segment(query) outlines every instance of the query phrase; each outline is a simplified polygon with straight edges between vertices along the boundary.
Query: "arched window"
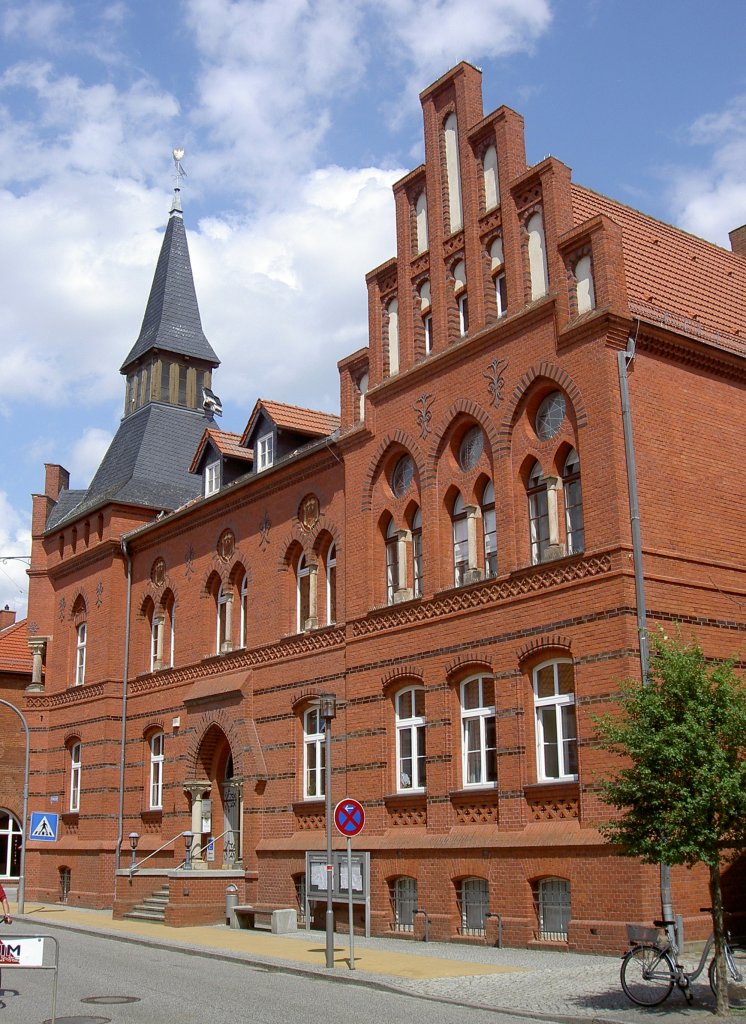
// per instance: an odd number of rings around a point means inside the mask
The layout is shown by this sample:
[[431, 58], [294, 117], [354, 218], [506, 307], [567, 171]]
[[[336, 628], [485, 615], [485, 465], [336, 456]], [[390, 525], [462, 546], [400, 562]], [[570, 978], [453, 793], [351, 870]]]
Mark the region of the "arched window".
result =
[[316, 799], [324, 796], [325, 790], [325, 721], [320, 715], [318, 707], [305, 712], [303, 721], [304, 729], [304, 798], [309, 799]]
[[296, 605], [297, 610], [296, 621], [296, 631], [300, 633], [306, 629], [311, 615], [311, 571], [304, 554], [298, 561], [296, 585], [297, 598]]
[[459, 886], [459, 907], [461, 919], [461, 931], [463, 935], [484, 935], [486, 916], [489, 911], [489, 895], [487, 879], [479, 878], [467, 878], [462, 880]]
[[424, 189], [417, 198], [415, 206], [416, 226], [416, 250], [418, 254], [427, 250], [429, 244], [428, 239], [427, 210], [427, 201]]
[[218, 589], [216, 597], [216, 653], [220, 654], [230, 650], [232, 646], [231, 637], [232, 631], [231, 627], [232, 621], [232, 591], [229, 583], [221, 583]]
[[572, 661], [566, 660], [556, 660], [541, 664], [533, 670], [538, 778], [542, 781], [562, 779], [572, 780], [577, 779], [578, 771], [574, 676]]
[[387, 305], [388, 321], [388, 340], [389, 374], [392, 376], [398, 374], [400, 365], [399, 358], [399, 331], [398, 300], [394, 299]]
[[490, 248], [491, 269], [495, 292], [497, 316], [501, 317], [507, 314], [507, 291], [502, 238], [496, 238]]
[[579, 315], [589, 311], [595, 308], [595, 295], [590, 256], [585, 255], [578, 260], [575, 266], [575, 271], [577, 310]]
[[462, 774], [464, 787], [492, 785], [496, 784], [496, 714], [494, 690], [494, 680], [488, 675], [478, 675], [465, 680], [460, 686], [462, 735]]
[[484, 487], [481, 504], [484, 540], [484, 559], [485, 577], [489, 578], [497, 575], [496, 514], [494, 484], [489, 480]]
[[369, 385], [369, 376], [367, 372], [364, 372], [358, 380], [357, 384], [358, 390], [358, 415], [360, 422], [363, 422], [365, 418], [365, 396], [367, 393]]
[[529, 509], [530, 543], [532, 564], [538, 564], [543, 561], [549, 544], [549, 519], [547, 485], [540, 464], [536, 461], [528, 480], [527, 490]]
[[75, 685], [82, 685], [85, 681], [86, 659], [87, 633], [87, 623], [84, 621], [78, 623], [76, 630], [76, 649], [75, 672]]
[[396, 592], [399, 588], [399, 535], [392, 518], [387, 527], [385, 540], [386, 552], [386, 572], [387, 604], [394, 604]]
[[463, 498], [460, 493], [456, 497], [453, 505], [452, 518], [453, 556], [454, 574], [454, 586], [460, 586], [464, 584], [469, 565], [469, 551], [467, 511]]
[[393, 930], [400, 932], [412, 932], [414, 927], [414, 918], [417, 907], [417, 883], [414, 878], [401, 876], [390, 882], [390, 894], [393, 916]]
[[450, 113], [444, 123], [444, 135], [449, 211], [449, 229], [452, 234], [463, 226], [462, 198], [461, 191], [459, 151], [457, 119], [455, 113]]
[[167, 634], [165, 642], [167, 643], [166, 652], [166, 663], [169, 667], [173, 667], [175, 663], [175, 597], [171, 591], [167, 591], [163, 598], [162, 605], [164, 612]]
[[422, 518], [421, 511], [418, 507], [413, 517], [411, 530], [412, 534], [412, 571], [413, 594], [415, 598], [422, 597], [423, 591], [423, 565], [422, 542]]
[[336, 623], [336, 546], [332, 543], [327, 554], [326, 567], [326, 572], [327, 624]]
[[149, 741], [150, 759], [150, 790], [149, 802], [150, 810], [162, 809], [163, 803], [163, 775], [164, 753], [164, 735], [162, 731], [152, 733]]
[[80, 741], [74, 741], [69, 748], [70, 774], [69, 797], [69, 808], [70, 812], [78, 813], [80, 806], [81, 782], [82, 748]]
[[164, 617], [162, 611], [154, 608], [152, 612], [151, 623], [150, 664], [150, 671], [157, 671], [162, 668], [163, 662], [164, 626]]
[[557, 878], [547, 878], [541, 880], [536, 887], [537, 906], [539, 926], [539, 939], [551, 941], [568, 941], [568, 928], [571, 917], [571, 886], [568, 880]]
[[0, 879], [15, 879], [20, 877], [20, 864], [22, 840], [22, 830], [19, 822], [11, 812], [3, 810], [0, 813]]
[[397, 694], [395, 699], [396, 735], [397, 791], [424, 790], [426, 781], [425, 693], [423, 687], [408, 687]]
[[467, 335], [469, 328], [468, 297], [466, 289], [466, 278], [465, 265], [463, 260], [459, 260], [453, 267], [454, 289], [459, 315], [459, 329], [461, 336]]
[[565, 461], [563, 469], [563, 485], [565, 508], [567, 544], [567, 554], [575, 554], [584, 550], [584, 535], [582, 497], [579, 459], [575, 449], [571, 449]]
[[244, 573], [241, 581], [240, 594], [240, 633], [239, 644], [241, 648], [247, 647], [248, 629], [248, 574]]
[[531, 284], [531, 300], [533, 301], [546, 295], [548, 290], [548, 272], [546, 258], [546, 246], [541, 212], [537, 212], [531, 216], [527, 223], [529, 267]]
[[490, 145], [485, 151], [482, 159], [485, 205], [485, 209], [488, 211], [498, 205], [500, 201], [496, 146]]
[[424, 333], [424, 346], [426, 355], [432, 353], [433, 343], [432, 313], [431, 300], [431, 287], [428, 279], [420, 285], [419, 292]]

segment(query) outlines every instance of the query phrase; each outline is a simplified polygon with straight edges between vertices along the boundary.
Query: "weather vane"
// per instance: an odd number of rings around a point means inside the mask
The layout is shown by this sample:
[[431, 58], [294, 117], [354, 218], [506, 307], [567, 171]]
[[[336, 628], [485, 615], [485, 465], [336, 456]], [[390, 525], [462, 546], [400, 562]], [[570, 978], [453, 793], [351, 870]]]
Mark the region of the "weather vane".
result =
[[181, 184], [183, 178], [186, 177], [186, 172], [181, 162], [185, 152], [184, 148], [173, 148], [172, 153], [175, 169], [174, 178], [175, 182], [174, 187], [174, 198], [172, 206], [172, 211], [181, 212], [180, 198]]

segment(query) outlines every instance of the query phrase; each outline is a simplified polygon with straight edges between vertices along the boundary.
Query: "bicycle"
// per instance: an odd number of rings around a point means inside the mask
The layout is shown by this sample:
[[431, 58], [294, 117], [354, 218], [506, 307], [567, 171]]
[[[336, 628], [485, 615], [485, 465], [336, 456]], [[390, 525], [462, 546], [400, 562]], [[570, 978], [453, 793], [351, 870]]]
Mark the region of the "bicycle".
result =
[[[679, 950], [676, 941], [671, 942], [659, 929], [672, 929], [671, 934], [675, 936], [675, 921], [653, 921], [653, 928], [627, 924], [627, 931], [630, 948], [623, 956], [620, 974], [622, 988], [631, 1001], [642, 1006], [655, 1006], [664, 1002], [670, 995], [675, 985], [681, 990], [690, 1005], [694, 1000], [690, 989], [692, 982], [698, 978], [704, 969], [714, 943], [714, 934], [710, 934], [705, 944], [698, 964], [694, 970], [688, 972], [679, 961]], [[726, 935], [725, 948], [725, 957], [730, 980], [738, 983], [743, 981], [743, 975], [737, 964], [733, 949]], [[711, 989], [716, 995], [717, 979], [716, 961], [714, 955], [707, 970]]]

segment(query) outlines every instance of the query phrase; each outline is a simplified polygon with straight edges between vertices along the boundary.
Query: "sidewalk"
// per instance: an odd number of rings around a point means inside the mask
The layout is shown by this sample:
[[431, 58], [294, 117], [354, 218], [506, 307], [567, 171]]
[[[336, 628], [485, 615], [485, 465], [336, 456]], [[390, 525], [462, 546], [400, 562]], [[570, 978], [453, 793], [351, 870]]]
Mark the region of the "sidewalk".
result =
[[[277, 936], [265, 931], [235, 930], [220, 925], [171, 928], [160, 924], [113, 920], [110, 912], [26, 902], [25, 913], [17, 919], [35, 927], [51, 926], [93, 933], [123, 941], [200, 953], [204, 956], [243, 960], [269, 969], [324, 976], [337, 982], [382, 987], [424, 998], [501, 1011], [529, 1018], [584, 1024], [594, 1020], [638, 1024], [654, 1019], [662, 1024], [705, 1024], [714, 1011], [714, 1000], [706, 980], [693, 986], [694, 1006], [687, 1006], [681, 993], [675, 990], [664, 1006], [647, 1010], [631, 1005], [620, 988], [619, 958], [546, 951], [510, 949], [449, 943], [427, 943], [387, 938], [355, 938], [355, 970], [350, 969], [348, 936], [335, 935], [335, 968], [325, 967], [325, 932], [300, 930], [292, 935]], [[737, 1020], [745, 1011], [734, 1011]]]

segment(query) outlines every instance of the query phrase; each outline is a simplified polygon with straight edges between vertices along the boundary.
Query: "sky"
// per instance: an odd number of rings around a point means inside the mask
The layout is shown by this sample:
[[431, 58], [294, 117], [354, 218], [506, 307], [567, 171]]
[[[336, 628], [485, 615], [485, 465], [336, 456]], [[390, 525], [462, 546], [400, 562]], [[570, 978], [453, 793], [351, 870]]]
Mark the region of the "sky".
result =
[[367, 344], [366, 272], [396, 254], [391, 184], [424, 160], [419, 93], [461, 59], [482, 68], [485, 114], [505, 103], [524, 116], [529, 164], [552, 154], [573, 168], [573, 180], [727, 248], [728, 231], [746, 223], [746, 5], [740, 0], [395, 0], [0, 0], [0, 604], [25, 615], [27, 588], [24, 557], [30, 553], [31, 493], [43, 491], [45, 462], [60, 463], [71, 472], [71, 487], [87, 487], [121, 419], [125, 393], [119, 367], [137, 338], [171, 202], [174, 146], [185, 148], [182, 201], [203, 328], [221, 361], [213, 384], [223, 403], [222, 429], [241, 432], [259, 396], [335, 413], [339, 409], [337, 360]]

